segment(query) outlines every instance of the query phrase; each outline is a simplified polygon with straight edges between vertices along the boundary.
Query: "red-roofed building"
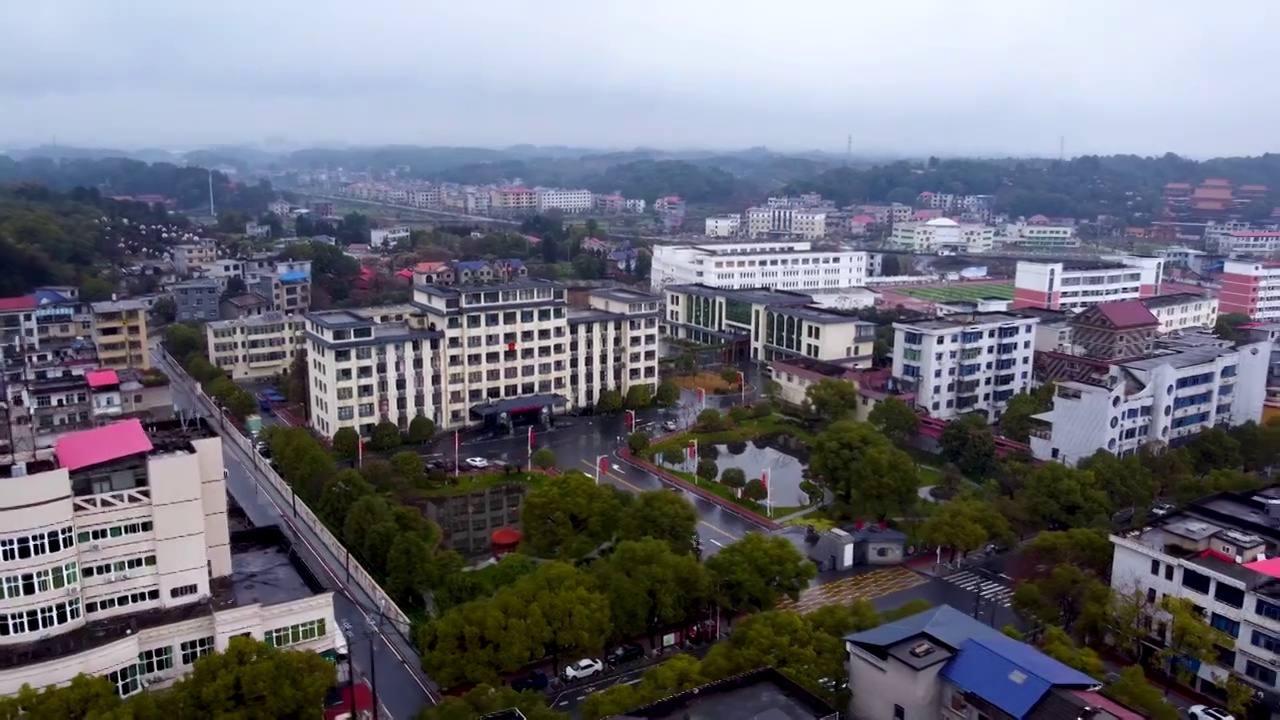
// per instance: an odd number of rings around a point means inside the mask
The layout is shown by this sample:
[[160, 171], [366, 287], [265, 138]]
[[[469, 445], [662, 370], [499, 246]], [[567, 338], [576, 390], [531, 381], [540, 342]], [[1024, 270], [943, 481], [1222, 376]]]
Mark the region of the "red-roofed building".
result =
[[73, 471], [137, 455], [149, 453], [155, 448], [138, 419], [130, 419], [92, 429], [69, 434], [59, 439], [54, 447], [59, 466], [69, 471]]
[[90, 388], [95, 390], [111, 386], [118, 386], [120, 381], [116, 371], [109, 369], [102, 369], [85, 373], [85, 377]]
[[1280, 319], [1280, 298], [1280, 281], [1280, 264], [1242, 260], [1228, 260], [1224, 262], [1221, 290], [1219, 294], [1219, 312], [1223, 314], [1244, 314], [1254, 320], [1269, 321]]
[[1112, 360], [1144, 356], [1151, 353], [1160, 322], [1140, 300], [1123, 300], [1123, 301], [1104, 303], [1090, 307], [1070, 319], [1072, 343], [1084, 357], [1100, 360]]
[[7, 313], [25, 311], [33, 311], [37, 306], [37, 296], [33, 294], [16, 297], [0, 298], [0, 313]]

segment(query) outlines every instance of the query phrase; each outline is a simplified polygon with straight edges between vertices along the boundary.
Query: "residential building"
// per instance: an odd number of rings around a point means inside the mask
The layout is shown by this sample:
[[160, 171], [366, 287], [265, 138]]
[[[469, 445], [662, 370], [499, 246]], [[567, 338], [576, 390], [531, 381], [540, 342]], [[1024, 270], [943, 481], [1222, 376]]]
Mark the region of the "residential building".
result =
[[488, 215], [491, 209], [490, 206], [491, 196], [488, 189], [468, 188], [464, 190], [464, 201], [465, 213], [473, 215]]
[[888, 241], [895, 247], [917, 253], [968, 253], [972, 254], [988, 252], [993, 248], [995, 229], [986, 225], [972, 224], [961, 225], [952, 219], [941, 217], [922, 222], [895, 223]]
[[580, 189], [537, 188], [537, 208], [539, 213], [554, 210], [566, 213], [582, 213], [589, 212], [595, 207], [595, 196], [590, 190]]
[[271, 310], [288, 313], [304, 312], [310, 308], [312, 283], [309, 267], [306, 271], [283, 272], [261, 275], [251, 290], [269, 301]]
[[256, 316], [261, 315], [270, 310], [271, 303], [265, 298], [255, 293], [246, 293], [222, 300], [219, 304], [219, 317], [224, 320]]
[[1150, 354], [1154, 347], [1154, 341], [1160, 322], [1147, 308], [1141, 300], [1126, 300], [1095, 305], [1084, 310], [1071, 318], [1071, 341], [1076, 354], [1092, 359], [1109, 360], [1142, 357]]
[[1054, 310], [1079, 311], [1091, 305], [1122, 300], [1146, 298], [1159, 294], [1164, 262], [1163, 258], [1152, 258], [1129, 256], [1119, 256], [1099, 261], [1062, 261], [1050, 262], [1018, 261], [1016, 266], [1014, 308], [1032, 307]]
[[647, 203], [646, 199], [627, 199], [625, 202], [625, 211], [635, 214], [641, 214], [646, 211]]
[[1110, 536], [1113, 545], [1112, 586], [1122, 593], [1145, 597], [1150, 633], [1143, 641], [1144, 653], [1154, 653], [1168, 646], [1170, 629], [1165, 616], [1158, 609], [1158, 602], [1166, 596], [1189, 599], [1203, 619], [1230, 638], [1228, 645], [1217, 648], [1216, 656], [1193, 665], [1192, 688], [1216, 698], [1225, 695], [1224, 686], [1229, 674], [1251, 686], [1260, 714], [1249, 717], [1275, 717], [1280, 711], [1280, 696], [1277, 692], [1277, 671], [1280, 661], [1280, 571], [1275, 555], [1280, 544], [1280, 489], [1274, 486], [1257, 491], [1242, 493], [1225, 492], [1201, 498], [1164, 517], [1149, 520], [1144, 527]]
[[1267, 256], [1280, 251], [1280, 231], [1257, 229], [1231, 232], [1218, 236], [1217, 251], [1222, 254], [1232, 257]]
[[370, 229], [369, 247], [377, 249], [382, 249], [394, 247], [400, 243], [409, 241], [411, 233], [411, 229], [407, 226], [395, 226], [397, 227], [374, 229]]
[[[452, 264], [453, 282], [466, 285], [478, 283], [505, 282], [528, 277], [528, 269], [521, 260], [512, 258], [489, 261], [456, 261]], [[435, 274], [448, 282], [448, 273], [439, 272], [424, 272], [423, 276]], [[419, 279], [415, 270], [415, 281]]]
[[[614, 716], [626, 720], [641, 719], [664, 720], [679, 718], [772, 718], [778, 720], [838, 720], [840, 713], [829, 704], [774, 668], [761, 668], [693, 688]], [[494, 720], [513, 720], [517, 716], [512, 715]]]
[[903, 720], [907, 718], [1011, 718], [1015, 720], [1054, 720], [1086, 718], [1093, 720], [1140, 720], [1142, 716], [1099, 695], [1101, 682], [1059, 662], [946, 604], [912, 616], [844, 637], [849, 659], [849, 688], [852, 694], [851, 713], [856, 720]]
[[281, 200], [276, 200], [268, 205], [268, 212], [276, 215], [281, 218], [285, 218], [289, 217], [293, 208], [287, 201]]
[[1043, 216], [1037, 215], [1024, 222], [1006, 224], [1001, 235], [995, 239], [1001, 245], [1011, 245], [1028, 249], [1052, 250], [1076, 248], [1080, 246], [1080, 240], [1074, 227], [1061, 225], [1053, 225]]
[[230, 638], [246, 634], [278, 646], [327, 653], [346, 646], [333, 615], [332, 597], [301, 564], [290, 560], [287, 542], [275, 528], [234, 535], [229, 532], [220, 440], [203, 421], [156, 423], [145, 428], [136, 418], [64, 436], [57, 443], [52, 459], [2, 465], [8, 491], [0, 505], [0, 561], [10, 590], [0, 602], [0, 694], [13, 695], [25, 684], [40, 687], [65, 684], [80, 673], [107, 677], [122, 696], [165, 685], [188, 673], [197, 657], [227, 648]]
[[725, 215], [709, 217], [705, 220], [705, 235], [709, 237], [734, 237], [738, 234], [741, 223], [741, 216], [737, 215]]
[[146, 303], [140, 300], [121, 300], [92, 303], [92, 324], [93, 340], [97, 350], [98, 360], [103, 367], [119, 370], [129, 368], [146, 370], [152, 367], [148, 335], [148, 309]]
[[175, 268], [179, 273], [186, 274], [192, 272], [194, 267], [204, 265], [216, 261], [218, 257], [216, 242], [212, 239], [204, 238], [195, 242], [179, 244], [173, 247], [172, 257]]
[[416, 284], [411, 307], [317, 312], [307, 314], [307, 351], [310, 364], [312, 428], [329, 437], [341, 427], [353, 427], [367, 435], [379, 421], [389, 420], [405, 428], [414, 416], [427, 416], [440, 428], [457, 428], [480, 420], [498, 430], [528, 419], [550, 422], [555, 408], [592, 406], [606, 389], [625, 393], [639, 383], [657, 388], [658, 297], [633, 291], [601, 290], [589, 294], [586, 308], [569, 308], [565, 287], [552, 282], [516, 278], [505, 284], [448, 287]]
[[745, 214], [746, 234], [752, 238], [762, 238], [774, 235], [791, 235], [809, 239], [817, 239], [826, 236], [826, 211], [790, 206], [750, 207]]
[[1204, 251], [1180, 246], [1164, 248], [1158, 254], [1166, 260], [1165, 267], [1166, 273], [1174, 268], [1181, 268], [1197, 273], [1202, 273], [1205, 268], [1205, 259], [1208, 253]]
[[923, 321], [894, 323], [893, 375], [906, 389], [915, 391], [915, 405], [933, 417], [944, 420], [981, 410], [991, 422], [998, 421], [1010, 397], [1029, 388], [1032, 380], [1033, 340], [1038, 318], [1006, 313], [973, 313]]
[[1233, 347], [1206, 345], [1192, 349], [1174, 350], [1157, 343], [1157, 350], [1148, 357], [1097, 363], [1092, 377], [1058, 381], [1052, 409], [1036, 416], [1030, 444], [1034, 455], [1041, 460], [1055, 460], [1072, 465], [1102, 449], [1123, 457], [1154, 441], [1177, 446], [1211, 426], [1233, 426], [1261, 420], [1272, 346], [1270, 340]]
[[1163, 334], [1200, 329], [1213, 329], [1216, 325], [1219, 314], [1219, 299], [1211, 295], [1194, 293], [1173, 293], [1146, 298], [1141, 301], [1159, 321], [1159, 333]]
[[1242, 314], [1259, 321], [1269, 321], [1280, 319], [1280, 263], [1253, 261], [1225, 260], [1223, 268], [1222, 283], [1219, 295], [1219, 311], [1224, 314]]
[[908, 405], [914, 404], [914, 392], [901, 390], [902, 386], [893, 377], [889, 368], [854, 368], [801, 357], [771, 362], [768, 375], [779, 385], [781, 402], [794, 407], [803, 407], [807, 399], [807, 391], [810, 386], [827, 379], [847, 381], [856, 384], [859, 397], [858, 403], [852, 408], [854, 420], [868, 421], [870, 412], [879, 402], [893, 395]]
[[651, 272], [652, 291], [659, 292], [668, 284], [699, 284], [726, 289], [769, 288], [783, 290], [809, 290], [859, 287], [866, 284], [868, 261], [867, 252], [850, 250], [822, 251], [813, 250], [811, 242], [794, 240], [750, 243], [712, 243], [693, 245], [654, 245]]
[[205, 327], [209, 361], [223, 370], [233, 379], [270, 378], [289, 371], [306, 346], [305, 335], [306, 322], [302, 314], [288, 314], [277, 312], [269, 312], [262, 314], [208, 323]]
[[624, 211], [625, 205], [625, 200], [621, 195], [613, 194], [595, 195], [595, 211], [604, 214], [618, 214]]
[[223, 288], [217, 280], [210, 278], [200, 278], [179, 283], [172, 288], [172, 292], [176, 308], [176, 321], [181, 322], [204, 322], [219, 319], [219, 299]]
[[266, 224], [261, 224], [254, 221], [246, 222], [244, 233], [247, 237], [254, 238], [269, 238], [272, 233], [272, 229], [270, 225]]
[[534, 190], [521, 187], [494, 188], [490, 193], [490, 212], [495, 215], [502, 216], [532, 215], [536, 213], [538, 208], [538, 193]]
[[859, 320], [854, 315], [816, 307], [811, 296], [800, 293], [764, 289], [730, 290], [694, 284], [667, 286], [664, 291], [666, 314], [663, 320], [663, 331], [668, 337], [697, 344], [728, 345], [727, 355], [735, 360], [773, 361], [791, 358], [806, 357], [851, 367], [870, 367], [875, 336], [875, 324]]

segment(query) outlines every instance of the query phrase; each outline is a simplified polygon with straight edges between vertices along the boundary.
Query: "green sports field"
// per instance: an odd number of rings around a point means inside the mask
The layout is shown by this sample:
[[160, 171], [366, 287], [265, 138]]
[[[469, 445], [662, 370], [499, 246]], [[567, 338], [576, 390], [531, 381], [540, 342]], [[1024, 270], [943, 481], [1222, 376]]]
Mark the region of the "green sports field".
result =
[[997, 298], [1011, 301], [1014, 296], [1014, 285], [1010, 283], [958, 284], [951, 285], [927, 286], [896, 288], [891, 292], [933, 302], [958, 302], [965, 301], [972, 302], [985, 298]]

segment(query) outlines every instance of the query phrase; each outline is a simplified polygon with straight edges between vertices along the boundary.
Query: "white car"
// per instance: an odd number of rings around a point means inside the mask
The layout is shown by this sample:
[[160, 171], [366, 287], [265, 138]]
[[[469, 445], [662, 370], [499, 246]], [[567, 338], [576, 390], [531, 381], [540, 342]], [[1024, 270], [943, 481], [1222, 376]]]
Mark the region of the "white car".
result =
[[1219, 708], [1215, 708], [1202, 705], [1197, 705], [1190, 708], [1188, 712], [1188, 716], [1189, 720], [1235, 720], [1234, 716]]
[[479, 469], [483, 469], [489, 467], [490, 463], [487, 459], [479, 457], [472, 457], [465, 460], [465, 464], [472, 468]]
[[666, 431], [675, 431], [678, 427], [677, 423], [673, 420], [669, 420], [664, 422], [662, 426]]
[[600, 660], [591, 658], [584, 658], [565, 667], [562, 672], [564, 680], [569, 681], [589, 678], [602, 673], [604, 668], [603, 664]]

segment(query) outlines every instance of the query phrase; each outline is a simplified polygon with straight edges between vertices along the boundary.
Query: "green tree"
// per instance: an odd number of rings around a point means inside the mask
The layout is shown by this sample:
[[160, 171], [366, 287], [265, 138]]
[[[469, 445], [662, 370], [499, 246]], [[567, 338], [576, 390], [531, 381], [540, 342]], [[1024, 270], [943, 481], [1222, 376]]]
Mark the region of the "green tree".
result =
[[333, 528], [340, 530], [344, 527], [345, 520], [350, 509], [359, 498], [368, 495], [372, 495], [375, 491], [374, 487], [366, 481], [359, 472], [353, 469], [347, 469], [337, 473], [324, 484], [315, 508], [318, 515]]
[[1006, 519], [994, 507], [975, 498], [961, 497], [934, 512], [919, 529], [920, 538], [933, 546], [950, 548], [950, 560], [954, 561], [957, 553], [964, 554], [982, 548], [991, 541], [1010, 542], [1014, 537]]
[[739, 468], [727, 468], [721, 472], [719, 482], [727, 486], [734, 488], [741, 488], [745, 487], [747, 478], [744, 471]]
[[614, 413], [624, 408], [624, 399], [621, 393], [616, 390], [610, 389], [600, 393], [595, 406], [595, 411], [605, 414]]
[[1200, 475], [1204, 475], [1215, 470], [1236, 470], [1244, 463], [1240, 443], [1225, 430], [1219, 427], [1213, 427], [1200, 433], [1181, 449], [1188, 457], [1195, 472]]
[[736, 386], [739, 381], [739, 371], [735, 368], [726, 368], [720, 372], [720, 378], [726, 383], [732, 386]]
[[640, 454], [650, 446], [650, 436], [644, 431], [637, 430], [631, 433], [628, 437], [628, 447], [633, 454]]
[[746, 498], [758, 502], [764, 501], [768, 496], [769, 491], [764, 482], [761, 478], [753, 478], [744, 485], [742, 495]]
[[1165, 626], [1165, 646], [1159, 653], [1160, 660], [1170, 674], [1178, 678], [1183, 684], [1190, 685], [1194, 680], [1194, 667], [1207, 662], [1212, 662], [1217, 656], [1215, 645], [1228, 648], [1233, 646], [1233, 639], [1225, 633], [1210, 626], [1192, 600], [1166, 594], [1159, 602], [1159, 609], [1164, 612]]
[[64, 718], [118, 718], [123, 702], [115, 685], [102, 676], [89, 676], [81, 674], [74, 677], [68, 686], [52, 686], [42, 689], [35, 689], [25, 684], [16, 695], [0, 698], [0, 718], [10, 719], [27, 718], [34, 720], [60, 720]]
[[526, 495], [521, 515], [526, 547], [543, 558], [569, 558], [580, 557], [590, 552], [612, 537], [621, 515], [621, 503], [615, 491], [609, 485], [596, 485], [594, 480], [580, 473], [569, 472], [545, 484]]
[[275, 464], [279, 467], [281, 476], [304, 501], [310, 502], [317, 499], [326, 481], [332, 477], [336, 469], [333, 457], [304, 426], [283, 428], [275, 427], [268, 440]]
[[423, 669], [445, 689], [468, 683], [496, 683], [503, 672], [513, 671], [542, 656], [543, 649], [533, 631], [527, 627], [530, 618], [524, 610], [512, 615], [506, 615], [506, 606], [490, 598], [459, 605], [423, 624], [419, 632], [418, 641]]
[[1231, 436], [1239, 444], [1243, 471], [1253, 473], [1260, 473], [1280, 462], [1280, 425], [1273, 424], [1263, 425], [1250, 421], [1230, 429]]
[[653, 392], [650, 386], [646, 384], [638, 384], [630, 387], [627, 392], [624, 403], [626, 408], [631, 409], [642, 409], [647, 407], [653, 403]]
[[663, 380], [658, 386], [654, 400], [659, 406], [666, 407], [671, 407], [679, 403], [681, 392], [679, 385], [672, 379], [668, 378]]
[[1219, 316], [1213, 332], [1221, 338], [1234, 342], [1238, 342], [1244, 339], [1243, 335], [1239, 332], [1238, 328], [1252, 321], [1248, 315], [1240, 313], [1226, 313]]
[[519, 710], [526, 720], [564, 720], [565, 715], [547, 708], [547, 696], [535, 693], [519, 693], [509, 687], [499, 687], [483, 684], [470, 690], [460, 697], [447, 696], [438, 704], [428, 706], [418, 713], [415, 720], [470, 720], [513, 709]]
[[718, 467], [715, 461], [709, 458], [698, 458], [695, 474], [698, 478], [709, 482], [714, 480], [719, 472]]
[[1024, 556], [1043, 566], [1071, 565], [1090, 572], [1101, 579], [1109, 577], [1112, 565], [1113, 546], [1105, 529], [1079, 528], [1060, 531], [1048, 531], [1039, 533], [1023, 547]]
[[775, 667], [794, 680], [817, 694], [826, 695], [821, 680], [844, 676], [845, 651], [842, 640], [823, 633], [802, 615], [792, 612], [766, 612], [744, 619], [726, 641], [716, 645], [702, 662], [701, 673], [711, 679], [724, 678], [761, 667]]
[[917, 435], [919, 427], [919, 416], [917, 412], [896, 396], [888, 396], [882, 400], [878, 401], [869, 414], [868, 421], [893, 442], [899, 445], [904, 445]]
[[1075, 637], [1080, 637], [1091, 629], [1088, 622], [1084, 628], [1077, 629], [1076, 624], [1083, 619], [1097, 621], [1107, 617], [1110, 609], [1110, 590], [1092, 575], [1074, 566], [1062, 565], [1053, 568], [1047, 576], [1019, 586], [1012, 597], [1013, 607], [1022, 615], [1032, 618], [1045, 625], [1052, 625], [1060, 627]]
[[422, 607], [422, 593], [427, 589], [433, 573], [431, 549], [421, 536], [408, 533], [398, 533], [388, 551], [385, 564], [386, 580], [386, 590], [402, 603], [407, 603], [417, 607]]
[[729, 610], [769, 610], [784, 596], [795, 600], [816, 574], [814, 566], [786, 538], [749, 532], [742, 540], [727, 547], [707, 561], [706, 565], [713, 575], [718, 601]]
[[534, 466], [544, 470], [549, 470], [555, 467], [557, 460], [554, 451], [547, 447], [543, 447], [535, 450], [531, 457], [531, 461]]
[[101, 278], [87, 278], [81, 284], [79, 290], [79, 298], [81, 302], [91, 303], [112, 300], [117, 290], [116, 284]]
[[172, 357], [181, 361], [198, 352], [204, 353], [205, 335], [197, 328], [190, 324], [182, 323], [169, 326], [165, 332], [165, 343]]
[[688, 555], [693, 552], [699, 515], [693, 505], [680, 493], [662, 490], [639, 493], [630, 505], [623, 510], [618, 526], [618, 538], [623, 541], [630, 540], [656, 539], [666, 543], [675, 554]]
[[400, 446], [401, 442], [401, 435], [398, 427], [395, 423], [384, 420], [377, 424], [371, 434], [370, 445], [373, 450], [381, 451], [390, 450]]
[[711, 582], [709, 573], [691, 554], [676, 554], [667, 543], [657, 539], [621, 542], [613, 553], [596, 564], [595, 573], [600, 586], [606, 593], [611, 614], [614, 638], [625, 639], [645, 634], [653, 646], [657, 646], [657, 635], [661, 628], [695, 618], [702, 606], [711, 596]]
[[242, 420], [250, 415], [254, 414], [258, 409], [258, 403], [252, 394], [242, 388], [236, 387], [223, 398], [224, 405], [231, 414], [237, 418]]
[[323, 705], [326, 693], [336, 680], [335, 666], [317, 653], [274, 648], [251, 638], [232, 637], [225, 652], [206, 655], [195, 663], [193, 672], [170, 689], [172, 717], [313, 717]]
[[1040, 646], [1041, 652], [1066, 665], [1082, 672], [1092, 677], [1101, 677], [1104, 673], [1104, 667], [1101, 658], [1092, 649], [1078, 646], [1064, 631], [1057, 627], [1049, 626], [1045, 630]]
[[868, 423], [847, 420], [834, 423], [817, 436], [813, 444], [810, 463], [811, 474], [823, 481], [839, 500], [865, 517], [880, 518], [905, 514], [916, 503], [919, 478], [917, 467], [910, 457], [894, 446]]
[[435, 434], [436, 430], [435, 424], [431, 419], [421, 415], [417, 415], [409, 423], [407, 435], [408, 442], [415, 444], [422, 444], [430, 441]]
[[422, 458], [412, 451], [401, 451], [392, 456], [389, 463], [394, 473], [404, 480], [412, 484], [422, 480], [424, 476], [424, 466]]
[[1125, 668], [1120, 674], [1119, 679], [1105, 688], [1106, 694], [1125, 705], [1141, 711], [1152, 720], [1178, 720], [1181, 716], [1177, 709], [1165, 702], [1160, 690], [1148, 682], [1141, 667], [1134, 665]]
[[1033, 422], [1031, 416], [1052, 410], [1052, 403], [1056, 388], [1055, 383], [1048, 383], [1032, 391], [1019, 392], [1009, 399], [1007, 407], [1001, 416], [998, 425], [1003, 435], [1018, 442], [1028, 443]]
[[679, 465], [687, 461], [687, 453], [686, 449], [679, 447], [671, 447], [663, 451], [661, 458], [664, 463], [671, 465]]
[[1138, 512], [1142, 512], [1159, 490], [1159, 480], [1144, 467], [1138, 455], [1129, 455], [1122, 458], [1104, 450], [1099, 450], [1093, 455], [1078, 463], [1077, 467], [1093, 474], [1099, 488], [1107, 495], [1111, 512], [1131, 508]]
[[545, 655], [552, 657], [556, 671], [565, 655], [600, 651], [611, 633], [609, 601], [594, 577], [565, 563], [553, 562], [540, 565], [534, 572], [524, 576], [494, 598], [494, 602], [509, 615], [520, 617], [525, 627]]
[[807, 412], [830, 423], [837, 422], [848, 417], [858, 401], [857, 385], [849, 381], [829, 378], [825, 378], [808, 386], [805, 393]]
[[673, 363], [673, 367], [677, 374], [682, 375], [692, 375], [696, 373], [698, 369], [698, 364], [697, 360], [693, 354], [686, 351], [677, 357]]
[[349, 459], [354, 459], [359, 455], [360, 437], [357, 431], [351, 427], [342, 427], [337, 430], [332, 439], [332, 445], [334, 450], [341, 457]]
[[717, 410], [713, 408], [707, 408], [699, 412], [696, 421], [697, 425], [702, 429], [709, 432], [715, 432], [729, 428], [729, 423], [723, 415]]
[[1088, 527], [1104, 527], [1109, 523], [1110, 507], [1106, 494], [1099, 488], [1092, 473], [1056, 463], [1046, 463], [1032, 469], [1015, 495], [1015, 500], [1022, 508], [1023, 513], [1038, 527], [1048, 529], [1064, 529]]
[[363, 495], [355, 500], [347, 514], [342, 531], [343, 543], [348, 550], [363, 555], [374, 529], [380, 525], [394, 523], [390, 507], [385, 498], [375, 495]]
[[994, 437], [983, 416], [979, 414], [967, 414], [946, 424], [939, 438], [939, 446], [941, 454], [946, 460], [953, 463], [970, 478], [981, 479], [991, 475], [996, 465], [996, 454]]

